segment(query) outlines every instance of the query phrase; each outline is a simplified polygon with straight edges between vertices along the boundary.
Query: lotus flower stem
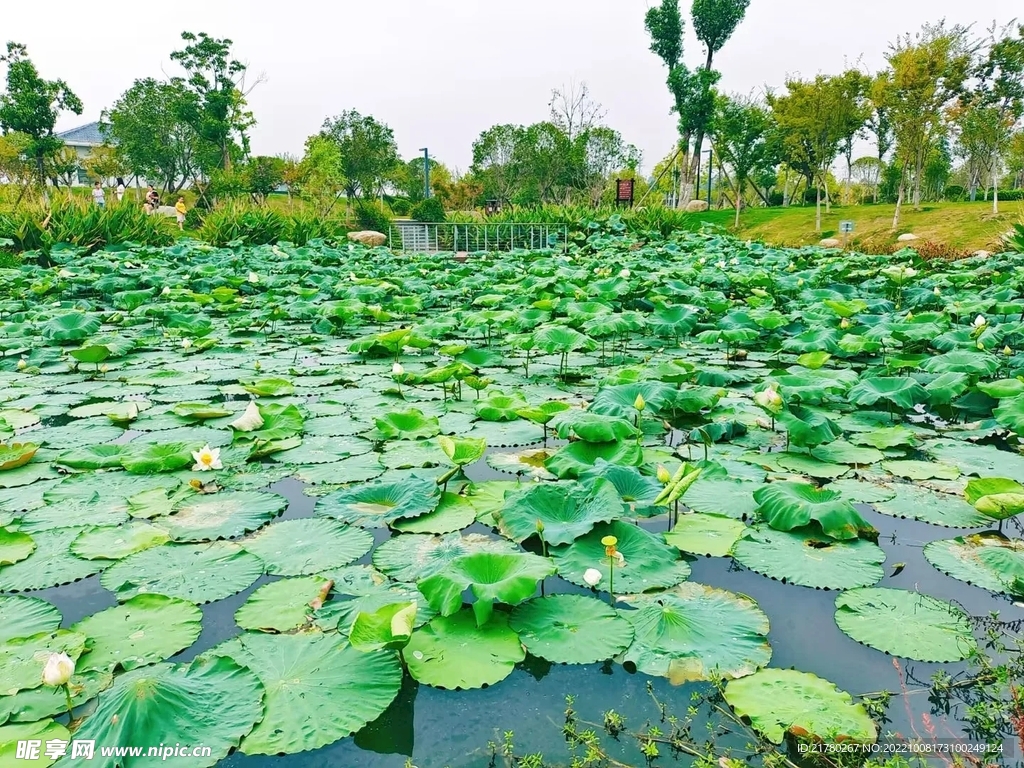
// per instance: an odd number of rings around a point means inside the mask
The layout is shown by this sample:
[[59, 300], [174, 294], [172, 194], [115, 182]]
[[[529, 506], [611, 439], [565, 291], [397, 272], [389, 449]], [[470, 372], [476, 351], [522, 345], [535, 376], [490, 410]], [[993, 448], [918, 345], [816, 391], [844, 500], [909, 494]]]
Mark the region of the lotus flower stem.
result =
[[63, 689], [65, 694], [68, 714], [69, 718], [69, 723], [74, 720], [73, 709], [73, 705], [72, 698], [70, 692], [70, 688], [69, 684], [64, 684]]
[[615, 558], [612, 554], [609, 558], [609, 603], [613, 608], [615, 604], [614, 585], [614, 566]]

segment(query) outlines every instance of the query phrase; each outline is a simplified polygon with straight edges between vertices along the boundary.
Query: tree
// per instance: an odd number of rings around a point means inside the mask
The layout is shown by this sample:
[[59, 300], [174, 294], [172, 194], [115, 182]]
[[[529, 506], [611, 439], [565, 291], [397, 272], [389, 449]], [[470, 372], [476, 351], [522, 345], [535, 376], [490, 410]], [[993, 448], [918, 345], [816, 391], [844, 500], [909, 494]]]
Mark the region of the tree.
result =
[[886, 56], [889, 68], [873, 85], [872, 100], [887, 109], [893, 125], [896, 147], [894, 162], [899, 169], [900, 179], [892, 228], [898, 228], [901, 209], [905, 199], [908, 179], [914, 180], [913, 199], [915, 207], [920, 207], [925, 162], [928, 152], [943, 129], [942, 121], [944, 109], [961, 91], [969, 75], [973, 54], [967, 35], [967, 29], [958, 25], [948, 29], [941, 23], [934, 25], [925, 25], [916, 36], [904, 35], [893, 44]]
[[12, 132], [0, 135], [0, 180], [6, 184], [14, 185], [19, 188], [15, 204], [19, 204], [30, 187], [36, 172], [31, 152], [32, 139], [28, 135], [18, 132]]
[[523, 173], [515, 162], [518, 147], [522, 140], [526, 130], [523, 126], [507, 124], [494, 126], [483, 132], [472, 145], [473, 157], [471, 171], [483, 186], [485, 196], [502, 201], [511, 201], [518, 194]]
[[762, 170], [768, 157], [770, 116], [765, 108], [752, 100], [736, 97], [720, 99], [714, 125], [714, 147], [722, 162], [730, 166], [736, 181], [735, 226], [739, 228], [743, 194], [749, 179], [754, 172]]
[[596, 206], [600, 203], [612, 175], [619, 171], [636, 171], [642, 159], [642, 154], [636, 146], [626, 144], [618, 131], [604, 126], [594, 126], [579, 134], [573, 144], [572, 154], [573, 162], [573, 176], [571, 180], [573, 190], [586, 194], [589, 203]]
[[124, 158], [117, 148], [108, 144], [93, 148], [89, 155], [81, 161], [82, 167], [93, 181], [100, 181], [104, 183], [111, 179], [126, 176], [130, 173], [130, 166], [126, 163]]
[[588, 84], [584, 81], [577, 85], [574, 81], [570, 81], [569, 85], [552, 91], [550, 102], [550, 122], [557, 126], [566, 135], [570, 142], [575, 141], [578, 136], [601, 124], [607, 113], [601, 104], [591, 99]]
[[851, 182], [854, 143], [875, 112], [867, 96], [873, 80], [855, 69], [850, 69], [835, 79], [835, 85], [840, 91], [840, 96], [836, 103], [842, 113], [834, 116], [841, 132], [840, 151], [846, 160], [847, 170], [845, 184], [848, 195]]
[[1014, 179], [1013, 186], [1017, 188], [1024, 186], [1024, 130], [1019, 130], [1011, 137], [1006, 154], [1006, 162], [1008, 171], [1013, 175]]
[[58, 115], [66, 110], [80, 116], [83, 110], [83, 103], [71, 90], [65, 80], [44, 80], [30, 59], [25, 46], [14, 42], [8, 42], [6, 55], [0, 55], [0, 61], [7, 64], [7, 91], [0, 96], [0, 128], [4, 133], [17, 132], [29, 137], [30, 141], [25, 149], [26, 154], [33, 159], [37, 170], [39, 184], [45, 185], [45, 163], [47, 158], [60, 151], [64, 143], [53, 134]]
[[198, 157], [200, 153], [199, 136], [185, 117], [189, 110], [191, 94], [181, 78], [163, 82], [151, 78], [136, 81], [102, 116], [101, 130], [113, 141], [133, 173], [142, 175], [150, 182], [159, 180], [168, 193], [176, 193], [189, 180], [196, 181], [200, 172]]
[[295, 176], [295, 186], [299, 193], [312, 207], [315, 215], [325, 219], [332, 211], [347, 185], [341, 149], [334, 140], [320, 133], [307, 139], [303, 159], [299, 162]]
[[827, 185], [828, 172], [836, 158], [845, 139], [863, 126], [868, 112], [860, 101], [848, 75], [832, 76], [819, 75], [812, 81], [789, 80], [786, 84], [787, 94], [778, 96], [769, 93], [768, 101], [779, 130], [782, 154], [787, 164], [805, 177], [808, 189], [816, 186], [816, 231], [821, 231], [822, 186]]
[[335, 143], [340, 152], [346, 192], [350, 198], [362, 197], [367, 198], [379, 195], [387, 182], [396, 172], [401, 164], [392, 128], [370, 116], [364, 116], [353, 109], [325, 121], [321, 135]]
[[80, 167], [80, 158], [76, 151], [69, 147], [63, 145], [55, 152], [49, 153], [45, 159], [44, 164], [46, 176], [51, 179], [54, 187], [58, 187], [62, 184], [70, 189], [77, 177]]
[[863, 186], [867, 188], [872, 194], [873, 202], [877, 204], [880, 181], [885, 164], [875, 156], [863, 156], [852, 162], [852, 173], [862, 187], [860, 202], [864, 202]]
[[[424, 158], [420, 156], [412, 159], [405, 163], [396, 175], [395, 180], [396, 189], [408, 198], [414, 204], [424, 199]], [[452, 176], [447, 167], [434, 158], [430, 158], [429, 164], [430, 172], [430, 185], [432, 195], [439, 195], [441, 189], [446, 188], [452, 181]]]
[[283, 184], [285, 172], [285, 161], [278, 157], [268, 156], [257, 156], [249, 159], [243, 168], [243, 179], [246, 190], [252, 197], [253, 201], [260, 205], [264, 205], [268, 197]]
[[247, 107], [246, 99], [251, 90], [263, 80], [261, 75], [251, 87], [246, 85], [248, 67], [240, 61], [230, 58], [233, 41], [229, 39], [216, 39], [203, 32], [198, 34], [183, 32], [181, 36], [186, 45], [183, 50], [171, 52], [171, 59], [179, 63], [188, 75], [183, 82], [190, 98], [179, 104], [180, 115], [195, 132], [205, 146], [201, 158], [202, 167], [208, 172], [215, 168], [229, 170], [237, 157], [248, 153], [248, 139], [246, 131], [255, 124], [255, 119]]

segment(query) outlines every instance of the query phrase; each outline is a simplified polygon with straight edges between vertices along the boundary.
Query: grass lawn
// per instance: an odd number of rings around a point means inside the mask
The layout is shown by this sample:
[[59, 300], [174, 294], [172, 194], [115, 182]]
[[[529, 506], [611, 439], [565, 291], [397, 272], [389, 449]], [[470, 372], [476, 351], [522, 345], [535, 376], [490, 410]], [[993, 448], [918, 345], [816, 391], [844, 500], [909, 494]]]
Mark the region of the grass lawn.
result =
[[822, 232], [815, 233], [815, 210], [813, 206], [782, 208], [752, 208], [742, 212], [740, 230], [733, 230], [735, 211], [713, 211], [693, 215], [699, 219], [721, 225], [740, 237], [758, 240], [775, 245], [796, 246], [814, 244], [824, 238], [833, 237], [841, 238], [838, 225], [841, 220], [853, 220], [856, 228], [850, 240], [852, 248], [866, 242], [894, 242], [899, 234], [911, 232], [926, 240], [968, 250], [1001, 250], [998, 245], [1001, 236], [1024, 217], [1024, 204], [1017, 202], [1000, 203], [1000, 215], [993, 216], [990, 202], [969, 203], [928, 203], [916, 212], [911, 205], [903, 207], [899, 229], [891, 231], [895, 205], [869, 205], [832, 208], [831, 214], [822, 214]]

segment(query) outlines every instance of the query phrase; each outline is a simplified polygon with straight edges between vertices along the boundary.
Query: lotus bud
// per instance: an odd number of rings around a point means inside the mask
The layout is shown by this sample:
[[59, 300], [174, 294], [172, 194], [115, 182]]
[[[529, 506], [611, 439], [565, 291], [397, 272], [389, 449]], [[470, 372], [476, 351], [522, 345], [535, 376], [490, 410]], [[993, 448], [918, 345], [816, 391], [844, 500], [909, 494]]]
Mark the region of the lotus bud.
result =
[[109, 365], [105, 364], [102, 364], [98, 370], [102, 373], [106, 373], [110, 371]]
[[17, 370], [24, 370], [28, 365], [26, 359], [22, 356], [17, 363]]
[[642, 395], [643, 394], [638, 394], [634, 402], [634, 408], [639, 411], [645, 410], [646, 403]]
[[802, 288], [805, 283], [805, 281], [803, 278], [799, 278], [797, 282], [797, 286]]
[[657, 480], [664, 485], [666, 485], [670, 482], [671, 478], [671, 473], [662, 465], [658, 465], [657, 470]]
[[254, 370], [259, 371], [262, 369], [261, 363], [257, 359], [254, 363]]
[[738, 265], [740, 263], [739, 262], [738, 258], [734, 257], [730, 260], [730, 264], [734, 266]]
[[933, 294], [936, 296], [940, 296], [941, 294], [940, 288], [937, 286], [933, 288]]
[[1009, 356], [1013, 354], [1013, 350], [1007, 345], [1003, 348], [1002, 352], [1005, 356]]
[[192, 347], [193, 343], [190, 339], [186, 338], [181, 340], [181, 347], [186, 350]]
[[705, 257], [701, 257], [698, 261], [699, 264], [703, 266], [704, 265], [705, 265], [707, 260], [706, 259]]
[[542, 520], [538, 519], [536, 522], [536, 529], [539, 534], [543, 534], [545, 528], [544, 524]]
[[773, 384], [767, 388], [759, 392], [754, 395], [754, 400], [757, 405], [772, 413], [781, 413], [783, 402], [782, 398], [777, 391]]
[[841, 330], [842, 329], [847, 329], [850, 327], [850, 323], [848, 319], [846, 318], [842, 318], [840, 325]]
[[912, 312], [913, 311], [908, 311], [908, 312], [905, 319], [908, 323], [914, 320], [914, 316]]
[[399, 362], [395, 362], [392, 368], [392, 376], [397, 377], [404, 375], [405, 372], [403, 367]]
[[171, 290], [169, 286], [166, 286], [162, 289], [161, 294], [165, 296], [170, 294]]
[[985, 348], [982, 342], [978, 341], [976, 344], [976, 348], [983, 351]]
[[254, 272], [249, 272], [247, 279], [248, 282], [254, 284], [259, 282], [259, 276]]
[[53, 687], [59, 687], [68, 684], [75, 671], [75, 662], [65, 653], [51, 653], [46, 661], [42, 674], [43, 684]]
[[719, 269], [724, 270], [727, 266], [725, 261], [723, 260], [719, 260], [716, 265]]
[[588, 568], [583, 575], [583, 579], [586, 584], [591, 587], [595, 587], [602, 580], [602, 575], [600, 571], [593, 568]]
[[973, 327], [977, 329], [983, 328], [987, 325], [987, 321], [984, 316], [979, 314], [975, 319], [973, 323]]
[[68, 278], [74, 277], [73, 273], [66, 269], [61, 269], [58, 273], [59, 277], [67, 279]]
[[620, 277], [624, 279], [628, 279], [631, 275], [631, 273], [629, 269], [622, 269], [619, 273], [619, 277]]
[[250, 432], [263, 427], [264, 420], [255, 401], [250, 401], [243, 415], [229, 425], [234, 429], [243, 432]]

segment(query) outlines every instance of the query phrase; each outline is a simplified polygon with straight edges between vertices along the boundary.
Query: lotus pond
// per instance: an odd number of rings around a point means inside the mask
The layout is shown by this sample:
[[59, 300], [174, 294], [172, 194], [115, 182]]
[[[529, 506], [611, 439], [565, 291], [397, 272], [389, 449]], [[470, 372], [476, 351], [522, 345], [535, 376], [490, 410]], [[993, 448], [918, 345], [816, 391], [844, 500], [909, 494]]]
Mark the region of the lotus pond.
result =
[[[700, 233], [645, 243], [610, 227], [557, 252], [411, 256], [357, 246], [116, 248], [91, 254], [65, 248], [0, 276], [0, 766], [53, 763], [15, 758], [18, 740], [92, 740], [103, 746], [181, 744], [210, 746], [211, 758], [170, 758], [166, 765], [419, 766], [488, 765], [487, 742], [515, 729], [518, 748], [566, 759], [561, 726], [566, 693], [591, 721], [610, 708], [638, 725], [652, 714], [651, 697], [684, 713], [694, 692], [718, 686], [726, 709], [769, 746], [788, 736], [873, 742], [891, 729], [912, 737], [928, 722], [937, 738], [964, 734], [963, 710], [909, 694], [893, 698], [886, 725], [874, 722], [860, 695], [906, 689], [941, 670], [959, 675], [991, 629], [1023, 620], [1024, 551], [1018, 514], [1024, 511], [1024, 353], [1023, 257], [923, 263], [910, 251], [880, 258], [818, 249], [781, 250]], [[52, 653], [66, 653], [76, 666], [67, 688], [43, 684], [43, 667]], [[645, 758], [623, 741], [616, 758], [640, 766]], [[147, 758], [100, 758], [89, 764], [140, 766]]]

